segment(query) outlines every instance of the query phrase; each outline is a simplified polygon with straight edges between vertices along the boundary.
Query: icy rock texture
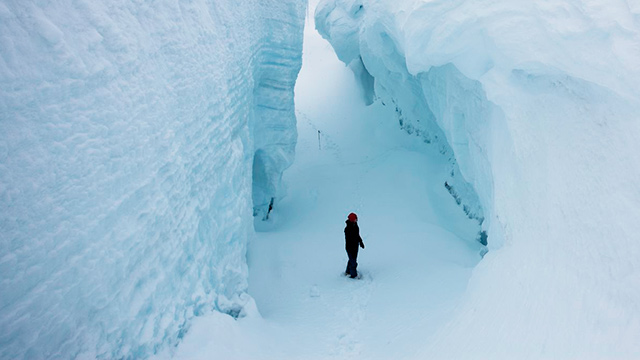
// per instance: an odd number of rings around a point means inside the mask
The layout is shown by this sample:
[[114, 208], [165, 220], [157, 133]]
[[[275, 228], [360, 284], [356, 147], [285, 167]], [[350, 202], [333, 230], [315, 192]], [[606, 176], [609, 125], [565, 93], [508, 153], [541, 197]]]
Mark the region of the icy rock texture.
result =
[[[306, 4], [298, 0], [179, 1], [6, 1], [0, 2], [0, 358], [140, 358], [180, 339], [194, 315], [215, 310], [237, 315], [246, 299], [245, 243], [252, 232], [252, 195], [258, 205], [277, 195], [281, 173], [292, 162], [296, 136], [292, 89], [301, 64], [302, 33]], [[265, 165], [252, 183], [254, 163]]]
[[360, 61], [374, 80], [375, 95], [389, 106], [396, 106], [402, 128], [440, 146], [445, 156], [451, 156], [452, 181], [446, 185], [472, 215], [482, 213], [491, 251], [476, 269], [459, 316], [434, 340], [424, 355], [445, 358], [557, 357], [562, 358], [608, 357], [640, 357], [640, 279], [638, 235], [640, 231], [640, 148], [640, 21], [640, 4], [632, 1], [586, 1], [430, 0], [324, 0], [315, 11], [317, 29], [333, 46], [340, 59], [348, 64]]

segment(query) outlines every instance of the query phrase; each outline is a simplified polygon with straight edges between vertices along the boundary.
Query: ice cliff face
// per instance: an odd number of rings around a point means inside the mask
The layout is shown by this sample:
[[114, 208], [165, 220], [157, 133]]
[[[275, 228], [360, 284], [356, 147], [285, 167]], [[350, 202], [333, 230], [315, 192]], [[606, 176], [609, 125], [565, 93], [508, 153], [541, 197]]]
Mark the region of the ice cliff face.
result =
[[475, 272], [459, 316], [438, 335], [425, 355], [440, 358], [459, 358], [474, 355], [480, 358], [537, 358], [632, 357], [640, 355], [640, 345], [631, 334], [640, 334], [640, 293], [640, 269], [637, 265], [640, 204], [640, 150], [636, 140], [640, 137], [640, 8], [635, 1], [510, 1], [324, 0], [316, 9], [316, 27], [333, 46], [340, 59], [349, 65], [362, 82], [365, 96], [395, 107], [401, 127], [435, 145], [451, 160], [452, 179], [446, 185], [471, 216], [484, 218], [483, 227], [488, 233], [490, 251]]
[[199, 0], [187, 2], [65, 1], [51, 3], [7, 0], [0, 5], [0, 358], [144, 357], [165, 345], [174, 343], [187, 331], [191, 317], [214, 309], [236, 315], [246, 299], [245, 243], [252, 232], [252, 212], [261, 213], [277, 194], [281, 173], [292, 161], [296, 137], [292, 90], [301, 62], [302, 33], [306, 4], [300, 1], [221, 1]]
[[[428, 144], [433, 144], [439, 147], [441, 153], [450, 159], [451, 177], [444, 185], [464, 210], [470, 218], [476, 219], [482, 224], [484, 220], [483, 208], [476, 193], [470, 183], [474, 179], [468, 174], [461, 176], [458, 162], [462, 162], [462, 169], [471, 162], [471, 154], [467, 151], [468, 139], [458, 130], [454, 133], [445, 133], [438, 123], [438, 111], [445, 111], [444, 107], [437, 110], [434, 103], [429, 103], [428, 92], [432, 88], [428, 83], [423, 91], [423, 83], [434, 82], [443, 77], [456, 76], [454, 67], [444, 67], [433, 73], [429, 79], [424, 73], [417, 76], [410, 74], [403, 55], [382, 22], [371, 25], [374, 29], [369, 32], [361, 29], [369, 13], [362, 1], [329, 1], [321, 3], [316, 12], [316, 27], [325, 38], [329, 39], [341, 61], [345, 62], [353, 71], [361, 84], [365, 98], [370, 103], [376, 95], [384, 104], [395, 108], [400, 126], [409, 133], [420, 137]], [[462, 110], [458, 110], [456, 122], [464, 122]], [[469, 81], [464, 86], [476, 86]], [[473, 107], [480, 104], [466, 104], [465, 106]], [[377, 51], [383, 52], [385, 56], [380, 56]], [[484, 241], [480, 234], [477, 240]], [[491, 181], [491, 178], [479, 180]]]

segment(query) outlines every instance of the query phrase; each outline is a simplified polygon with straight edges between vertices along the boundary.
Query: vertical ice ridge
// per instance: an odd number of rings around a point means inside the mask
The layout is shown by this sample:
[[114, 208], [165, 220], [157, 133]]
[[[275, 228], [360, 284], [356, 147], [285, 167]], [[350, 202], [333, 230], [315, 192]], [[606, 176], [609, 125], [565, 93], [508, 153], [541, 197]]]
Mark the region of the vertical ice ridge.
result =
[[305, 8], [293, 2], [278, 4], [269, 2], [262, 5], [264, 14], [272, 10], [265, 7], [277, 7], [279, 12], [290, 15], [277, 18], [270, 18], [266, 20], [268, 30], [262, 38], [261, 61], [257, 65], [255, 95], [255, 120], [251, 126], [255, 138], [253, 164], [253, 194], [254, 216], [267, 217], [271, 205], [278, 200], [281, 184], [282, 172], [292, 164], [297, 136], [293, 88], [301, 66], [302, 34], [300, 30], [304, 25], [304, 14]]
[[[245, 244], [252, 231], [252, 162], [256, 148], [265, 149], [265, 157], [280, 161], [262, 181], [277, 184], [281, 173], [292, 160], [295, 141], [295, 121], [291, 96], [301, 60], [301, 40], [305, 6], [303, 2], [242, 0], [231, 2], [200, 0], [189, 2], [116, 2], [65, 1], [47, 4], [34, 1], [4, 1], [0, 8], [0, 213], [0, 358], [71, 358], [78, 356], [105, 358], [140, 358], [176, 341], [187, 330], [192, 317], [215, 309], [235, 314], [245, 299], [246, 281]], [[276, 113], [258, 109], [257, 104], [277, 105], [282, 100], [282, 110]]]

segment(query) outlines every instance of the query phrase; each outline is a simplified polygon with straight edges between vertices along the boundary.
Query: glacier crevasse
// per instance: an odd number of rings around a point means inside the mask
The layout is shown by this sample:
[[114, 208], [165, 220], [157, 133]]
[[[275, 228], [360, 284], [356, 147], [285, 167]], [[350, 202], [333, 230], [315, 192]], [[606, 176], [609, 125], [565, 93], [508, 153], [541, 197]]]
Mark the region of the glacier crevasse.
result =
[[418, 0], [323, 0], [315, 10], [316, 28], [331, 43], [340, 59], [354, 69], [359, 80], [365, 70], [373, 79], [373, 87], [363, 82], [365, 93], [371, 90], [385, 104], [396, 108], [401, 127], [440, 147], [443, 155], [449, 157], [452, 173], [452, 192], [470, 214], [482, 214], [490, 251], [475, 269], [467, 293], [456, 317], [430, 341], [423, 357], [450, 358], [562, 358], [639, 357], [640, 345], [635, 339], [640, 332], [640, 269], [637, 265], [640, 204], [640, 153], [637, 141], [640, 135], [640, 5], [629, 0], [596, 1]]

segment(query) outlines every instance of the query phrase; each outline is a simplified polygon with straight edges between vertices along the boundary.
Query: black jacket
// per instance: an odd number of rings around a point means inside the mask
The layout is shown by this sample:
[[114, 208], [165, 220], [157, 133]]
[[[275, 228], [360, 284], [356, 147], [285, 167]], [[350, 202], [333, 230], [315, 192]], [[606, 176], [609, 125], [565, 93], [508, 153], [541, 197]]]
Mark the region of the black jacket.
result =
[[346, 226], [344, 230], [345, 234], [345, 246], [347, 250], [353, 250], [357, 251], [360, 244], [364, 246], [361, 238], [359, 234], [359, 228], [356, 222], [352, 222], [348, 220], [346, 222]]

